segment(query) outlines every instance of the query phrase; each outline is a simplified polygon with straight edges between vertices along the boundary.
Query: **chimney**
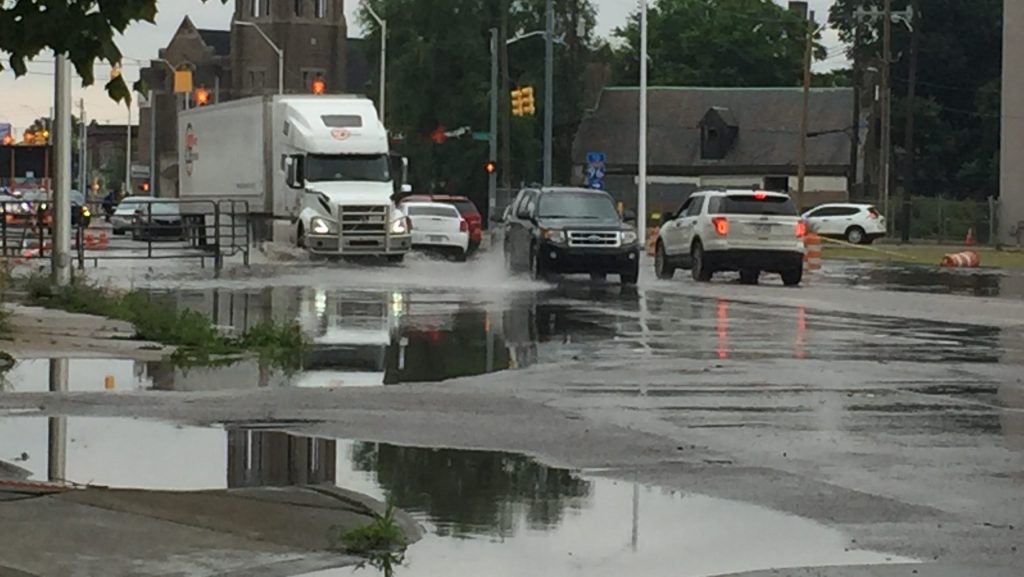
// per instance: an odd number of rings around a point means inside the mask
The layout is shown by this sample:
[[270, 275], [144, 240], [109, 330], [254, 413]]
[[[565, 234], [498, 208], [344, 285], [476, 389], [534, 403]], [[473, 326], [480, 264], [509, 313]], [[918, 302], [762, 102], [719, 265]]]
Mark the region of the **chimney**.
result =
[[788, 4], [788, 9], [789, 11], [798, 15], [803, 19], [806, 19], [808, 14], [809, 6], [808, 2], [804, 1], [790, 1]]

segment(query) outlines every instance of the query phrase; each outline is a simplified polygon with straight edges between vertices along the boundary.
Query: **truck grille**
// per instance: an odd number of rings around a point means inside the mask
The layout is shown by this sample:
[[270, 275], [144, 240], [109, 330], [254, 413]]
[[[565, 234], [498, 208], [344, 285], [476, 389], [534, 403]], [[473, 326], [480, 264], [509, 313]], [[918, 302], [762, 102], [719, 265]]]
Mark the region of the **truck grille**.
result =
[[568, 236], [569, 247], [617, 248], [621, 245], [620, 234], [618, 231], [569, 231]]
[[340, 231], [343, 236], [383, 236], [387, 234], [389, 210], [389, 206], [341, 206], [339, 215]]

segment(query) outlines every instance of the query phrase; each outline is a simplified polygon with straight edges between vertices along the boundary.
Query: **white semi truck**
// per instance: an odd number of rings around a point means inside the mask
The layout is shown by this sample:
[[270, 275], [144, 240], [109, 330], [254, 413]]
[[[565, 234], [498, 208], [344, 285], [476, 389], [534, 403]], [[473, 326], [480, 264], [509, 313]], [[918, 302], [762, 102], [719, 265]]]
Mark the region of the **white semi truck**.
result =
[[257, 238], [293, 242], [314, 254], [328, 256], [383, 256], [399, 262], [411, 248], [410, 221], [394, 202], [395, 195], [409, 189], [405, 183], [407, 161], [390, 153], [387, 133], [371, 100], [351, 96], [289, 95], [256, 97], [192, 109], [179, 114], [179, 192], [183, 213], [206, 217], [208, 231], [214, 203], [221, 203], [221, 227], [228, 226], [226, 212], [238, 213], [245, 206], [245, 219]]

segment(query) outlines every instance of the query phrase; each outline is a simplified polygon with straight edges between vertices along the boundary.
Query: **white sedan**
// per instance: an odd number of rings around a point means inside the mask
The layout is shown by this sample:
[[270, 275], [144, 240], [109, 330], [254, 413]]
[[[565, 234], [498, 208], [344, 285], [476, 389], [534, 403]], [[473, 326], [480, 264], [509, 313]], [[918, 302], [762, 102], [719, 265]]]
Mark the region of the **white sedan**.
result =
[[469, 246], [469, 224], [461, 215], [455, 206], [448, 204], [428, 202], [410, 202], [402, 205], [412, 223], [412, 248], [437, 250], [452, 254], [458, 261], [465, 261]]
[[870, 244], [880, 238], [886, 236], [886, 220], [873, 205], [865, 204], [845, 204], [829, 204], [821, 205], [807, 212], [803, 216], [808, 225], [808, 230], [822, 236], [844, 239], [853, 244]]

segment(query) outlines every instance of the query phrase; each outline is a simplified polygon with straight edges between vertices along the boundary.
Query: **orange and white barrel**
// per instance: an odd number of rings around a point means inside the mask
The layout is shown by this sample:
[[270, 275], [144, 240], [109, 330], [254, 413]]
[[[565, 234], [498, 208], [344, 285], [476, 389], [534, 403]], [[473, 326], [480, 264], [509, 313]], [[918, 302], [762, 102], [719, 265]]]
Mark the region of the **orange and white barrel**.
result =
[[805, 267], [805, 271], [813, 271], [821, 269], [822, 265], [822, 240], [819, 235], [812, 233], [808, 233], [804, 238], [805, 252], [804, 261]]
[[959, 268], [976, 268], [980, 266], [980, 255], [974, 251], [965, 251], [957, 253], [953, 253], [945, 255], [940, 263], [942, 267]]

